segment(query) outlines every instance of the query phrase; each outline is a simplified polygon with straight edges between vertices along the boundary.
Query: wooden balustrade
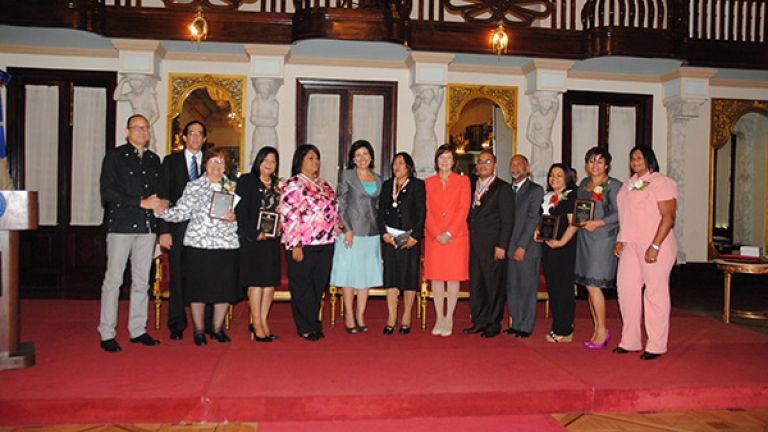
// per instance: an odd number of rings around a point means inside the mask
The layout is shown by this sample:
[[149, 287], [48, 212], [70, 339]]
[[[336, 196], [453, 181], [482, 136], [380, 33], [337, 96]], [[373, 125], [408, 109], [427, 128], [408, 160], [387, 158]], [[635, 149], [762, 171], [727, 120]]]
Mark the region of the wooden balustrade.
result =
[[760, 68], [768, 68], [766, 37], [768, 33], [768, 0], [417, 0], [193, 0], [178, 4], [175, 0], [0, 0], [0, 6], [15, 13], [0, 16], [1, 24], [76, 28], [108, 36], [178, 40], [187, 39], [185, 20], [201, 7], [210, 24], [209, 41], [288, 44], [306, 38], [323, 38], [404, 43], [416, 50], [489, 53], [487, 37], [501, 20], [510, 35], [509, 55], [538, 56], [579, 59], [607, 55], [679, 58], [691, 65]]

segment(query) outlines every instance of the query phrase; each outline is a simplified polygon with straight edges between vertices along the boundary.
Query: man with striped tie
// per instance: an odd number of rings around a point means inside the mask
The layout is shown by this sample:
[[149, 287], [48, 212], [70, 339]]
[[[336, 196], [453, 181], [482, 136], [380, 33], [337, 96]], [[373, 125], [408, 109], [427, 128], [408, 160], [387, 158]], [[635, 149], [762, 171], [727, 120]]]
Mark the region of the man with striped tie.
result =
[[[182, 139], [184, 143], [184, 150], [166, 156], [163, 161], [162, 168], [163, 173], [160, 190], [160, 197], [169, 200], [169, 206], [174, 206], [176, 202], [181, 196], [188, 181], [193, 181], [201, 175], [202, 166], [203, 148], [207, 135], [207, 131], [205, 125], [199, 121], [193, 120], [186, 124], [182, 132]], [[170, 293], [167, 324], [171, 339], [178, 340], [183, 339], [183, 333], [187, 326], [187, 322], [182, 281], [182, 260], [183, 240], [188, 222], [172, 223], [159, 220], [159, 245], [168, 250], [170, 278]], [[206, 318], [206, 323], [210, 323], [210, 318]]]

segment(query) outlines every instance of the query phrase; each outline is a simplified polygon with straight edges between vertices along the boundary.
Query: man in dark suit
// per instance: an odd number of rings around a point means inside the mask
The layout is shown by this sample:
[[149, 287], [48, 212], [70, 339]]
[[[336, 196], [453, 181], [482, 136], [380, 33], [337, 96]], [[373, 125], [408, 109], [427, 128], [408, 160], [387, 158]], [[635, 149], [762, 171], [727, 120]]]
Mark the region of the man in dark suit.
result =
[[532, 332], [535, 322], [537, 294], [539, 277], [541, 252], [540, 245], [533, 240], [533, 235], [540, 218], [540, 211], [544, 193], [543, 188], [528, 178], [530, 171], [530, 165], [526, 157], [521, 155], [515, 155], [510, 162], [509, 170], [512, 178], [512, 188], [515, 199], [515, 211], [514, 226], [507, 248], [507, 274], [506, 285], [508, 308], [512, 322], [511, 326], [506, 332], [520, 338], [528, 338]]
[[[160, 192], [160, 197], [170, 201], [169, 205], [173, 207], [182, 194], [187, 182], [197, 179], [202, 173], [203, 144], [206, 140], [207, 130], [201, 122], [192, 120], [184, 128], [182, 138], [185, 145], [184, 151], [173, 153], [164, 158], [162, 166], [162, 176]], [[167, 324], [170, 331], [170, 337], [174, 340], [179, 340], [183, 338], [183, 333], [187, 326], [187, 322], [182, 281], [182, 263], [183, 241], [188, 222], [174, 223], [160, 222], [159, 224], [159, 245], [168, 250], [170, 278], [170, 293]]]
[[466, 334], [481, 333], [482, 338], [496, 337], [500, 332], [505, 294], [505, 289], [501, 286], [505, 264], [506, 250], [513, 227], [514, 219], [514, 199], [511, 188], [508, 183], [495, 176], [496, 158], [492, 151], [484, 150], [479, 154], [476, 166], [478, 178], [472, 185], [472, 202], [469, 214], [470, 246], [470, 304], [473, 326], [462, 331]]

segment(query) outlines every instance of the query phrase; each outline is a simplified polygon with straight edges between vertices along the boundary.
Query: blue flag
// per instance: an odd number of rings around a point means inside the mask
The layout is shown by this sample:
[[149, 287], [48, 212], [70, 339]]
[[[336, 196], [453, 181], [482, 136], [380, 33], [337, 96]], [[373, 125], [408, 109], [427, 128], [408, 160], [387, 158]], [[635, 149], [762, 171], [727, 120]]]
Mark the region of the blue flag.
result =
[[[5, 140], [4, 121], [2, 105], [0, 100], [0, 158], [6, 158], [6, 145]], [[0, 69], [0, 84], [5, 85], [9, 84], [11, 79], [11, 75]]]

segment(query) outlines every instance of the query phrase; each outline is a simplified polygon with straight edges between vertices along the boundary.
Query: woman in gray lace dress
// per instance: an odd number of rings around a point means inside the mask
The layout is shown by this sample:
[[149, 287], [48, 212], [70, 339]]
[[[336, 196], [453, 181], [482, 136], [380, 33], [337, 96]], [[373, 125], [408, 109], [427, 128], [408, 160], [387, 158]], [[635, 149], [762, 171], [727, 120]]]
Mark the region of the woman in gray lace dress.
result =
[[583, 342], [588, 349], [600, 349], [606, 347], [611, 337], [606, 325], [605, 308], [605, 300], [602, 289], [616, 289], [616, 274], [618, 261], [613, 252], [619, 228], [616, 196], [622, 184], [619, 180], [608, 176], [612, 158], [606, 148], [594, 147], [587, 152], [585, 157], [587, 177], [582, 181], [577, 191], [577, 198], [595, 201], [594, 217], [578, 231], [575, 270], [575, 283], [586, 286], [589, 293], [589, 303], [594, 325], [594, 331], [590, 340]]
[[[183, 243], [185, 247], [183, 259], [183, 272], [185, 301], [189, 302], [195, 330], [194, 341], [196, 345], [201, 346], [207, 343], [203, 325], [204, 307], [206, 303], [214, 304], [213, 327], [211, 337], [220, 342], [229, 342], [231, 338], [224, 332], [223, 325], [229, 304], [237, 301], [239, 292], [238, 277], [238, 253], [239, 243], [235, 215], [231, 208], [224, 219], [212, 218], [209, 214], [214, 191], [235, 194], [235, 182], [227, 178], [224, 173], [227, 167], [228, 156], [224, 150], [213, 149], [206, 151], [202, 162], [206, 173], [196, 180], [188, 182], [182, 195], [175, 205], [158, 216], [169, 222], [178, 222], [189, 220]], [[233, 206], [237, 205], [238, 197], [234, 196]]]

